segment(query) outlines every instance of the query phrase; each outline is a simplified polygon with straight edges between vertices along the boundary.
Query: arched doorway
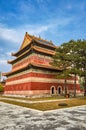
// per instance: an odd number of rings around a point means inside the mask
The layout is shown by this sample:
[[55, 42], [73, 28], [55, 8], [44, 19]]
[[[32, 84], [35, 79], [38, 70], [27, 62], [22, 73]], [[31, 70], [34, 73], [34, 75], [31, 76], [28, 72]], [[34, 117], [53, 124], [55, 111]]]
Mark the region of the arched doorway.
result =
[[52, 87], [51, 92], [52, 90], [52, 94], [54, 94], [54, 87]]
[[50, 90], [50, 94], [52, 94], [52, 95], [56, 93], [56, 91], [55, 86], [52, 86]]
[[62, 87], [60, 85], [58, 88], [58, 94], [61, 94], [62, 92]]

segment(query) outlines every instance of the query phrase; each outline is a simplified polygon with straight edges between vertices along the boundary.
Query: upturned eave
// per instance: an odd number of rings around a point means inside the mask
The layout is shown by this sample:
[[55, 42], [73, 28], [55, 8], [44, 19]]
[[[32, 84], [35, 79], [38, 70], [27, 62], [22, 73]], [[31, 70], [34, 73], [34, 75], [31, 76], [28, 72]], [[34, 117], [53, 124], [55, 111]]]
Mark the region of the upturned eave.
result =
[[3, 73], [3, 76], [8, 76], [12, 74], [17, 73], [17, 72], [27, 68], [27, 67], [31, 66], [40, 68], [44, 69], [48, 69], [53, 70], [60, 71], [62, 70], [58, 68], [53, 66], [48, 66], [34, 63], [28, 63], [28, 65], [23, 67], [20, 69], [12, 71], [5, 73]]

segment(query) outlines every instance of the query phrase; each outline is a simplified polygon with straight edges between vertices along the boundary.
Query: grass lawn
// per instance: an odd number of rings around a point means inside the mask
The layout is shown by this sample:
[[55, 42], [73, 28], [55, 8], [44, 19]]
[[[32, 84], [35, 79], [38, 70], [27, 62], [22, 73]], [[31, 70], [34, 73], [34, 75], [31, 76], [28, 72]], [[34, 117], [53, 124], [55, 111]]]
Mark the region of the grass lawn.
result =
[[[35, 109], [43, 111], [57, 109], [71, 107], [75, 106], [86, 105], [86, 97], [81, 98], [69, 99], [68, 100], [62, 101], [54, 101], [50, 102], [36, 103], [31, 104], [27, 103], [12, 101], [10, 101], [9, 99], [3, 100], [5, 99], [0, 99], [0, 101], [8, 103], [13, 104], [24, 107]], [[66, 103], [69, 105], [67, 106], [58, 106], [59, 103]]]

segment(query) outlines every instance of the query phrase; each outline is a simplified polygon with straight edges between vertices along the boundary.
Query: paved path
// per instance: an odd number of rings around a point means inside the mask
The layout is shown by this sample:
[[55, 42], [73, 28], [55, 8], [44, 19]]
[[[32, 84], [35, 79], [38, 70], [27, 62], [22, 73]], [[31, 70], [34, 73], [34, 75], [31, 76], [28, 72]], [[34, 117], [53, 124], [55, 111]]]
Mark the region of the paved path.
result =
[[34, 110], [18, 106], [14, 105], [7, 104], [2, 102], [0, 102], [0, 130], [86, 130], [86, 105], [82, 106], [69, 108], [56, 110], [48, 111], [44, 112], [36, 110]]
[[[28, 103], [32, 104], [33, 103], [39, 103], [48, 102], [61, 101], [69, 100], [73, 99], [73, 98], [61, 99], [57, 99], [49, 100], [45, 100], [33, 101], [29, 100], [17, 99], [8, 98], [0, 97], [0, 99], [8, 100], [20, 102]], [[75, 99], [76, 98], [74, 98], [74, 99]]]

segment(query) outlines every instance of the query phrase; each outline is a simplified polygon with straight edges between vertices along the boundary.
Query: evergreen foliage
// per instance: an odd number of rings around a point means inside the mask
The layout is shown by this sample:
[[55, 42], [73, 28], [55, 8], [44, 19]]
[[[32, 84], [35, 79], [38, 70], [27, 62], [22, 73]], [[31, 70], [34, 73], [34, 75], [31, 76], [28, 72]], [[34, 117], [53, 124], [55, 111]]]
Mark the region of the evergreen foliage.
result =
[[86, 97], [86, 40], [78, 40], [76, 41], [72, 40], [67, 43], [63, 43], [60, 47], [56, 49], [56, 53], [53, 57], [52, 63], [51, 64], [61, 69], [62, 71], [59, 73], [60, 77], [61, 79], [61, 77], [64, 78], [65, 82], [65, 94], [67, 94], [66, 87], [66, 81], [67, 77], [68, 77], [72, 74], [76, 76], [74, 76], [75, 78], [74, 92], [74, 96], [76, 96], [76, 77], [77, 75], [83, 77], [84, 79], [84, 94]]
[[56, 49], [56, 53], [53, 57], [52, 63], [50, 63], [54, 66], [55, 66], [61, 70], [62, 71], [58, 72], [58, 74], [57, 78], [64, 78], [64, 82], [65, 92], [65, 97], [67, 93], [67, 79], [70, 75], [69, 76], [69, 71], [68, 66], [69, 68], [71, 64], [72, 63], [67, 60], [67, 55], [69, 51], [68, 50], [66, 46], [61, 45], [60, 47]]
[[4, 91], [4, 87], [0, 84], [0, 92], [3, 92]]

